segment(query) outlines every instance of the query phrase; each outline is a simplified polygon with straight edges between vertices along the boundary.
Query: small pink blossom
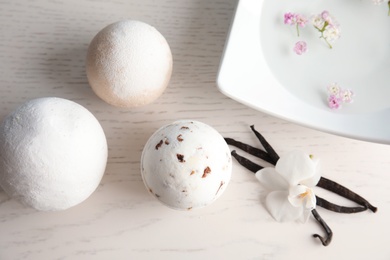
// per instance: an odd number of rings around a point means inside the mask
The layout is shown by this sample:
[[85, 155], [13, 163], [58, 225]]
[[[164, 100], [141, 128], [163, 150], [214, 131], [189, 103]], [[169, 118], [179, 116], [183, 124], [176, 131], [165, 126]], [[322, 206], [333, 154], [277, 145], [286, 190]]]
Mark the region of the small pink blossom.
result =
[[341, 90], [340, 85], [339, 87], [338, 83], [331, 83], [331, 84], [327, 86], [327, 89], [329, 94], [338, 96], [340, 94]]
[[342, 90], [340, 93], [340, 98], [341, 98], [343, 102], [347, 103], [351, 103], [353, 100], [352, 98], [354, 94], [351, 89], [345, 89], [347, 90]]
[[296, 24], [303, 28], [304, 28], [308, 21], [308, 19], [302, 15], [300, 14], [296, 14], [295, 16]]
[[286, 13], [284, 15], [284, 24], [293, 25], [295, 22], [295, 14], [294, 14], [290, 12]]
[[327, 20], [329, 17], [330, 16], [328, 11], [324, 10], [321, 14], [322, 19]]
[[348, 89], [343, 89], [336, 83], [332, 83], [327, 86], [328, 94], [328, 104], [331, 109], [336, 109], [340, 108], [342, 103], [352, 103], [354, 94], [352, 90]]
[[303, 15], [289, 12], [288, 12], [284, 14], [284, 24], [291, 25], [295, 25], [296, 27], [298, 37], [299, 35], [299, 27], [304, 28], [308, 22], [308, 19], [304, 16]]
[[330, 25], [334, 24], [333, 23], [332, 17], [330, 16], [329, 12], [325, 10], [325, 12], [324, 10], [321, 14], [321, 18], [325, 21]]
[[334, 95], [330, 95], [328, 99], [328, 106], [332, 109], [339, 109], [341, 106], [341, 100], [338, 96]]
[[305, 41], [298, 41], [295, 45], [293, 49], [293, 50], [296, 54], [301, 55], [307, 51], [307, 45]]
[[320, 14], [315, 15], [311, 18], [311, 22], [315, 29], [317, 29], [321, 34], [320, 38], [323, 38], [329, 47], [330, 48], [332, 48], [332, 43], [333, 43], [338, 39], [340, 38], [341, 32], [339, 23], [336, 20], [329, 12], [325, 10]]

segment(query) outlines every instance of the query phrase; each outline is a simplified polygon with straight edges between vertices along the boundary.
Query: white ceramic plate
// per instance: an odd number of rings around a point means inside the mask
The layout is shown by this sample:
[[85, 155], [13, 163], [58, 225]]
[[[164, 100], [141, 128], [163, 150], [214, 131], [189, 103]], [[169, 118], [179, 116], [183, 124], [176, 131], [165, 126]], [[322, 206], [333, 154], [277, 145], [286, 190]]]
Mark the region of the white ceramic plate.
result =
[[[217, 81], [219, 89], [226, 95], [253, 108], [284, 119], [323, 131], [352, 138], [374, 142], [390, 144], [390, 18], [387, 14], [387, 3], [375, 5], [369, 0], [253, 0], [239, 0], [238, 5], [222, 59]], [[301, 13], [309, 17], [325, 10], [329, 11], [337, 20], [341, 27], [341, 36], [330, 49], [310, 24], [300, 30], [300, 37], [296, 35], [295, 27], [284, 24], [283, 15], [287, 12]], [[343, 88], [351, 89], [355, 92], [353, 104], [344, 104], [341, 109], [333, 110], [328, 107], [326, 86], [335, 81]], [[302, 55], [295, 54], [292, 49], [295, 43], [301, 40], [307, 41], [309, 51]]]

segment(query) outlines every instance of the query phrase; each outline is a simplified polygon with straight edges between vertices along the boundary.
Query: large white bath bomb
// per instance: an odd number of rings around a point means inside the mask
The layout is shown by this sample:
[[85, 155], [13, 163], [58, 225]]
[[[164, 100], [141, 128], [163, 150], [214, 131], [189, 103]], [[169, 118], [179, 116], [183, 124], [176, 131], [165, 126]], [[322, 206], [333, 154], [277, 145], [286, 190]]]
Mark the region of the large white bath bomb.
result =
[[226, 188], [231, 178], [232, 162], [229, 148], [224, 139], [215, 129], [203, 123], [189, 120], [181, 120], [165, 126], [156, 131], [149, 139], [146, 144], [143, 151], [141, 161], [141, 169], [143, 180], [149, 192], [155, 196], [159, 201], [168, 206], [175, 209], [186, 210], [204, 207], [216, 200], [223, 192]]
[[143, 22], [131, 20], [126, 20], [111, 24], [100, 31], [94, 38], [90, 44], [87, 56], [87, 76], [91, 87], [98, 96], [109, 104], [120, 107], [134, 107], [144, 105], [150, 103], [159, 97], [167, 87], [172, 73], [172, 55], [168, 44], [164, 37], [153, 27]]
[[105, 135], [98, 121], [88, 110], [72, 101], [58, 98], [41, 98], [26, 102], [5, 118], [0, 126], [0, 185], [9, 196], [18, 200], [27, 205], [39, 210], [49, 211], [66, 209], [80, 203], [90, 196], [99, 184], [104, 173], [107, 160], [107, 144]]

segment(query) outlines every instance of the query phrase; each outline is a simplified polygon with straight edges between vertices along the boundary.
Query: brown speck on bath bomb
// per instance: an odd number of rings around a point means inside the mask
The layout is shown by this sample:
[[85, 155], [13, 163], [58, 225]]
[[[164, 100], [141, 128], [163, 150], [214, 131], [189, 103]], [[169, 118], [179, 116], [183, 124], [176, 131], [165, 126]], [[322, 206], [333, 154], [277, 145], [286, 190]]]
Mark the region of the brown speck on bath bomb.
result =
[[202, 176], [202, 178], [208, 177], [206, 176], [209, 175], [211, 171], [210, 167], [208, 165], [204, 170], [204, 174]]
[[157, 150], [162, 146], [163, 142], [163, 140], [159, 140], [161, 141], [155, 146], [156, 151]]
[[221, 189], [224, 184], [224, 183], [225, 182], [221, 181], [220, 185], [216, 193], [216, 196]]
[[184, 157], [185, 156], [181, 154], [177, 154], [177, 160], [178, 158], [179, 162], [184, 163], [185, 162]]
[[180, 142], [182, 142], [183, 141], [182, 134], [180, 134], [177, 136], [177, 140]]

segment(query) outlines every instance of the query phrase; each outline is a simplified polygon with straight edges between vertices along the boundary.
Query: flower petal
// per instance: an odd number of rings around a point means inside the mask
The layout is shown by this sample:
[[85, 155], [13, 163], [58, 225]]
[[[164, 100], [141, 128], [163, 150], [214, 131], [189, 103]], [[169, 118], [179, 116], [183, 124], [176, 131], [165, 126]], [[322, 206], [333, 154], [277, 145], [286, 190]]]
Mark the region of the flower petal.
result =
[[296, 207], [302, 207], [305, 209], [311, 209], [315, 208], [316, 204], [316, 198], [314, 193], [312, 189], [304, 185], [297, 185], [291, 187], [290, 186], [288, 199], [291, 204]]
[[256, 177], [263, 186], [269, 190], [273, 190], [271, 191], [278, 190], [288, 190], [289, 186], [285, 179], [281, 177], [279, 173], [274, 170], [276, 169], [269, 167], [261, 169], [257, 172], [256, 173]]
[[316, 197], [312, 189], [308, 189], [311, 191], [309, 191], [309, 195], [306, 201], [306, 203], [305, 208], [308, 209], [315, 209], [316, 207]]
[[280, 158], [275, 166], [275, 170], [292, 186], [299, 184], [301, 181], [309, 179], [313, 177], [316, 173], [316, 164], [312, 160], [309, 155], [301, 151], [293, 151], [281, 157]]
[[315, 158], [311, 158], [311, 159], [313, 163], [314, 171], [314, 175], [309, 178], [306, 179], [301, 181], [300, 184], [302, 184], [308, 187], [312, 187], [316, 186], [319, 181], [321, 177], [321, 168], [319, 160]]
[[281, 222], [295, 220], [301, 217], [303, 213], [303, 207], [295, 207], [291, 205], [287, 198], [288, 196], [288, 192], [286, 191], [275, 191], [270, 193], [269, 193], [267, 197], [266, 198], [266, 206], [269, 212], [273, 217], [276, 221]]
[[295, 207], [302, 207], [304, 203], [303, 204], [307, 191], [307, 187], [303, 185], [294, 185], [296, 186], [291, 186], [289, 190], [289, 194], [288, 199], [291, 204]]
[[311, 214], [312, 209], [311, 211], [311, 209], [306, 209], [304, 210], [303, 210], [302, 214], [299, 219], [301, 223], [306, 223], [309, 218]]

